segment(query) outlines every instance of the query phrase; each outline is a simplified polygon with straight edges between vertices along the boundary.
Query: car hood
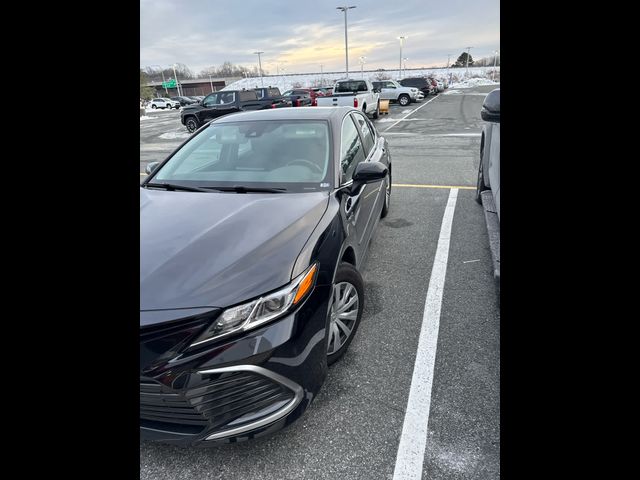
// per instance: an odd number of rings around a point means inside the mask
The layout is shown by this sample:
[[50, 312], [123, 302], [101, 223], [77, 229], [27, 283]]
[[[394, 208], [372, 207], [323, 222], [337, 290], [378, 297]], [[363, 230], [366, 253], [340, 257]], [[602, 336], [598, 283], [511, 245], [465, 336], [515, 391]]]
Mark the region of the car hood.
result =
[[140, 311], [204, 307], [224, 307], [239, 303], [284, 285], [290, 281], [294, 264], [303, 247], [325, 212], [328, 204], [328, 194], [324, 192], [292, 194], [232, 193], [206, 193], [140, 189]]

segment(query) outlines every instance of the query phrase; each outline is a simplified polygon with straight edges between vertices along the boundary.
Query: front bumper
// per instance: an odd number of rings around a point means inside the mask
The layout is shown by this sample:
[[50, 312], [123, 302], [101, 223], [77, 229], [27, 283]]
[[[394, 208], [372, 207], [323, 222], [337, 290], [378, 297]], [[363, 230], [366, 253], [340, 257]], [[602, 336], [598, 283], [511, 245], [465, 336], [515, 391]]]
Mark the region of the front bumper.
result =
[[216, 443], [230, 443], [257, 437], [277, 431], [297, 419], [311, 403], [326, 378], [326, 320], [331, 290], [329, 286], [316, 286], [312, 294], [297, 311], [261, 328], [202, 346], [199, 350], [187, 351], [188, 344], [221, 312], [215, 311], [209, 315], [199, 315], [141, 329], [140, 412], [140, 432], [143, 439], [175, 444], [201, 446]]

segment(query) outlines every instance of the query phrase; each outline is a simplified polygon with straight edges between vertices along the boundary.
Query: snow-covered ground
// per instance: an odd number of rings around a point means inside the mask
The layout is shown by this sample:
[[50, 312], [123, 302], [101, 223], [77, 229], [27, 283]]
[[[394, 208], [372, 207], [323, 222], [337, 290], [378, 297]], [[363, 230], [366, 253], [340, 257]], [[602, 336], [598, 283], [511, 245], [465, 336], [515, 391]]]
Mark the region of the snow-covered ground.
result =
[[451, 84], [449, 88], [459, 88], [457, 89], [471, 88], [476, 86], [489, 85], [499, 85], [499, 81], [494, 81], [491, 79], [491, 75], [489, 72], [489, 78], [471, 78], [458, 82]]
[[[427, 69], [405, 70], [400, 78], [398, 70], [389, 70], [381, 72], [375, 71], [361, 73], [357, 71], [350, 72], [350, 77], [356, 79], [364, 77], [372, 81], [380, 80], [382, 75], [392, 79], [423, 76], [432, 76], [437, 79], [447, 78], [452, 86], [459, 88], [470, 88], [477, 85], [489, 85], [493, 84], [490, 79], [494, 70], [493, 67], [470, 67], [467, 76], [466, 69], [462, 68], [453, 69]], [[344, 73], [330, 74], [317, 73], [290, 75], [274, 75], [264, 76], [264, 86], [278, 87], [281, 92], [294, 88], [300, 88], [320, 86], [332, 86], [336, 81], [345, 77]], [[260, 77], [253, 77], [239, 80], [226, 86], [223, 90], [235, 90], [250, 89], [262, 86]], [[496, 67], [496, 71], [499, 79], [500, 67]]]
[[176, 110], [177, 109], [172, 109], [164, 108], [166, 109], [157, 108], [145, 107], [145, 112], [147, 113], [151, 113], [151, 112], [155, 113], [164, 112], [172, 112]]

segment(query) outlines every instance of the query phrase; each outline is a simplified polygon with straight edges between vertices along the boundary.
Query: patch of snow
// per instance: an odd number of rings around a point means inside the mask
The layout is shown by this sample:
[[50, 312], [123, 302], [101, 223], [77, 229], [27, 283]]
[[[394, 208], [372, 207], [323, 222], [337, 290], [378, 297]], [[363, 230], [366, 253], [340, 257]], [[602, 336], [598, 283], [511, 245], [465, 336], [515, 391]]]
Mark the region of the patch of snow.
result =
[[179, 111], [179, 108], [178, 110], [174, 109], [169, 109], [165, 108], [165, 109], [158, 108], [154, 109], [150, 107], [146, 107], [145, 110], [146, 113], [151, 113], [151, 112], [155, 113], [166, 112], [172, 112]]
[[153, 118], [155, 118], [150, 116], [144, 115], [140, 117], [141, 122], [143, 120], [148, 120]]
[[191, 136], [188, 132], [167, 132], [169, 133], [164, 133], [160, 135], [159, 134], [159, 138], [166, 139], [185, 139]]
[[495, 82], [486, 76], [485, 78], [470, 78], [462, 81], [458, 83], [454, 83], [449, 87], [459, 89], [470, 88], [477, 87], [475, 86], [494, 85], [499, 86], [500, 84], [499, 82]]

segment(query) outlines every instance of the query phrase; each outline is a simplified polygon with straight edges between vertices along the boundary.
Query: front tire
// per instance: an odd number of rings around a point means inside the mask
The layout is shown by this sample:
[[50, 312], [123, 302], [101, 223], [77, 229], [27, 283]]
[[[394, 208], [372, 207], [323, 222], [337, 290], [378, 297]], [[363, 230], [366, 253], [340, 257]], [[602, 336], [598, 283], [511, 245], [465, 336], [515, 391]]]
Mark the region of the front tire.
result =
[[398, 103], [402, 106], [404, 107], [408, 105], [409, 105], [411, 100], [409, 96], [405, 94], [402, 94], [398, 99]]
[[353, 265], [343, 262], [338, 267], [334, 280], [328, 317], [327, 352], [327, 364], [331, 365], [340, 359], [348, 348], [355, 335], [360, 322], [364, 305], [364, 283], [360, 274]]
[[390, 206], [390, 199], [392, 183], [391, 173], [389, 170], [388, 178], [388, 182], [385, 193], [385, 197], [383, 207], [381, 213], [381, 218], [385, 218], [388, 214]]
[[156, 109], [158, 107], [154, 104], [152, 104], [151, 107], [152, 109]]
[[186, 127], [189, 132], [189, 133], [193, 133], [200, 127], [199, 123], [195, 117], [191, 116], [186, 119], [185, 124]]

